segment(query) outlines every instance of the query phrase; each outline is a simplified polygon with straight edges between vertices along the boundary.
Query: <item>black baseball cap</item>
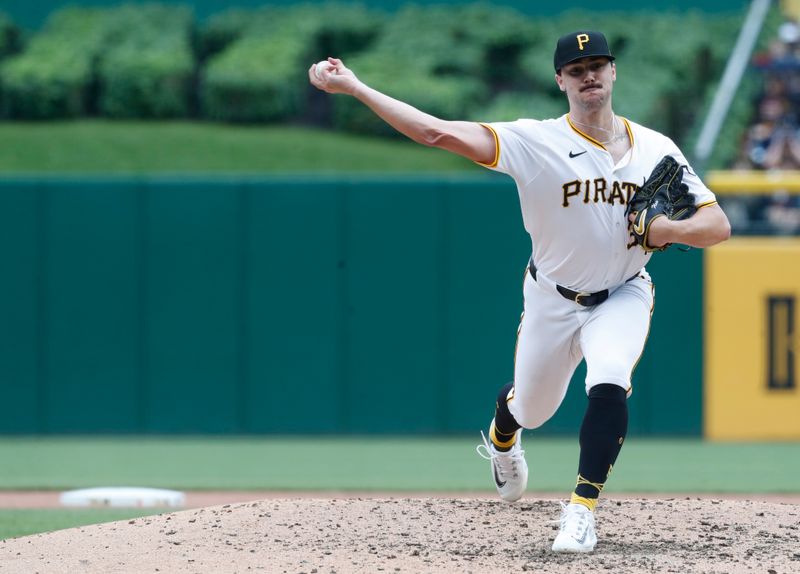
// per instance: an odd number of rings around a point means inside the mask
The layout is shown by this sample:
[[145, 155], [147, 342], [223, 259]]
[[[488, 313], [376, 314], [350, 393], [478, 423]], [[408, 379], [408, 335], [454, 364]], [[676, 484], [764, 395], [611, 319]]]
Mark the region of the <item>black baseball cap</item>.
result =
[[577, 31], [563, 36], [558, 40], [554, 56], [554, 65], [556, 72], [559, 72], [563, 66], [569, 63], [582, 58], [602, 56], [609, 58], [612, 62], [615, 58], [611, 53], [605, 36], [601, 32], [585, 31]]

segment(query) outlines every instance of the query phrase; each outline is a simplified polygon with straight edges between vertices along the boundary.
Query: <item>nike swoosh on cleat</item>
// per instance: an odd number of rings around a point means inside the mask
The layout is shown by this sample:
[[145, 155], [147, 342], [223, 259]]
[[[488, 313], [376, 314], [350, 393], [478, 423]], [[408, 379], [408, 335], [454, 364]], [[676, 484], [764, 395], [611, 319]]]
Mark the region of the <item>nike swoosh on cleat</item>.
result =
[[506, 481], [501, 481], [498, 475], [496, 467], [492, 464], [495, 482], [498, 488], [502, 488], [506, 485]]
[[586, 150], [583, 151], [578, 153], [574, 153], [571, 151], [569, 152], [569, 156], [570, 158], [574, 158], [584, 154], [586, 153]]
[[588, 533], [588, 528], [584, 529], [583, 533], [580, 539], [576, 539], [578, 543], [582, 545], [585, 543]]

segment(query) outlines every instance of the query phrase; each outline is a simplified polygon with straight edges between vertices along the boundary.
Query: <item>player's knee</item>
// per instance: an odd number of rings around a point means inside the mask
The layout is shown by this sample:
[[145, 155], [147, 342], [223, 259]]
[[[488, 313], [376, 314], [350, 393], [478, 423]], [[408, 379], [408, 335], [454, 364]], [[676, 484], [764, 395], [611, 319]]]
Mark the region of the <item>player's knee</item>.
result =
[[514, 386], [514, 382], [510, 382], [503, 386], [499, 392], [497, 399], [498, 406], [505, 404], [514, 396], [511, 393]]
[[555, 411], [543, 411], [540, 405], [530, 404], [526, 404], [519, 402], [515, 399], [511, 411], [517, 423], [526, 429], [534, 429], [540, 427], [552, 417]]
[[588, 389], [588, 397], [590, 400], [595, 399], [604, 400], [617, 403], [626, 403], [627, 397], [627, 389], [615, 383], [603, 383], [594, 386]]
[[606, 358], [601, 362], [595, 362], [588, 371], [586, 381], [586, 389], [587, 393], [594, 387], [604, 384], [615, 384], [627, 390], [630, 386], [630, 378], [632, 367], [630, 363], [626, 361], [616, 360], [612, 358]]
[[526, 429], [535, 429], [543, 425], [547, 421], [549, 417], [545, 418], [540, 416], [526, 414], [514, 416], [515, 418], [522, 427]]

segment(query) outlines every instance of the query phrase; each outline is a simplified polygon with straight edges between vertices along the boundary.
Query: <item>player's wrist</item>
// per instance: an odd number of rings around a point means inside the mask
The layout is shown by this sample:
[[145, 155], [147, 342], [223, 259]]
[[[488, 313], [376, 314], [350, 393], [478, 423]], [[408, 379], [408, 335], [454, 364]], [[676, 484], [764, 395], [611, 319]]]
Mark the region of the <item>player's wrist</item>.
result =
[[351, 85], [345, 93], [363, 102], [366, 98], [369, 87], [365, 84], [356, 78], [353, 78]]
[[666, 244], [680, 242], [677, 236], [679, 235], [680, 221], [673, 221], [664, 216], [660, 216], [652, 220], [647, 237], [647, 245], [653, 248], [662, 247]]

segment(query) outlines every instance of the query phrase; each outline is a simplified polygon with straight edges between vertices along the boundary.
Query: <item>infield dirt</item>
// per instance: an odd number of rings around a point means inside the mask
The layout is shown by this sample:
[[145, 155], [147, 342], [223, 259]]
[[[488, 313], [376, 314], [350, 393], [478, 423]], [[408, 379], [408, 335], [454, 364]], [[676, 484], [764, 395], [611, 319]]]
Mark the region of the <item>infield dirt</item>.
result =
[[689, 498], [663, 499], [603, 499], [597, 511], [598, 546], [590, 555], [561, 555], [550, 552], [560, 508], [557, 501], [531, 498], [512, 504], [477, 498], [360, 498], [272, 499], [194, 509], [7, 540], [0, 543], [0, 572], [33, 574], [186, 573], [245, 573], [254, 572], [308, 574], [399, 572], [414, 573], [498, 573], [521, 572], [560, 573], [592, 572], [637, 573], [745, 573], [784, 574], [800, 572], [800, 505], [757, 501]]

